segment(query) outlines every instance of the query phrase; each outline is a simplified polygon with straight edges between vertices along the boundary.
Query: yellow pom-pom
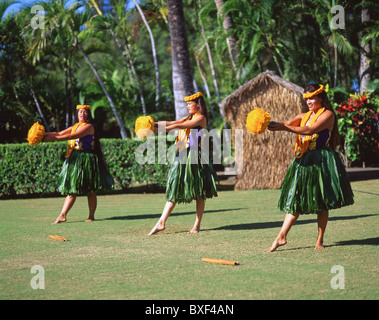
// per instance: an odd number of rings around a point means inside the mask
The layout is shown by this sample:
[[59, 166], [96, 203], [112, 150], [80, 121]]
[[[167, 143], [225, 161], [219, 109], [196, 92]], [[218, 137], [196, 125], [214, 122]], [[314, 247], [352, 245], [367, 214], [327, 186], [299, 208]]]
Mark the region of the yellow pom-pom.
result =
[[254, 110], [249, 113], [246, 120], [246, 126], [249, 131], [254, 134], [257, 133], [263, 133], [266, 129], [269, 123], [271, 118], [270, 114], [259, 108], [254, 108]]
[[35, 122], [28, 132], [28, 134], [27, 141], [28, 141], [30, 145], [37, 145], [43, 140], [45, 132], [45, 128], [37, 122]]
[[135, 128], [135, 132], [139, 138], [143, 138], [144, 139], [147, 137], [151, 136], [154, 132], [154, 119], [150, 116], [141, 116], [136, 119]]

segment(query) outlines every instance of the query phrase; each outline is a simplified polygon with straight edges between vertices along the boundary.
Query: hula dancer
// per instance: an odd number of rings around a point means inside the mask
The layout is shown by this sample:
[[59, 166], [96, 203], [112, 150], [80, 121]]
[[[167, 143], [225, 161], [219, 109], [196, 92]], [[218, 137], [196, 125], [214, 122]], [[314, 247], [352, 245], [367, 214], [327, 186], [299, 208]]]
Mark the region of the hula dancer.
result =
[[282, 184], [278, 205], [280, 209], [286, 213], [283, 224], [278, 236], [267, 251], [270, 252], [287, 243], [286, 237], [291, 227], [300, 214], [318, 213], [318, 236], [315, 249], [324, 249], [323, 240], [328, 220], [329, 210], [343, 207], [354, 203], [353, 194], [346, 171], [340, 159], [334, 151], [339, 142], [339, 136], [336, 116], [322, 85], [316, 84], [311, 84], [304, 91], [303, 96], [306, 100], [310, 112], [300, 114], [284, 123], [276, 122], [270, 122], [268, 129], [272, 131], [287, 131], [297, 134], [297, 138], [295, 150], [295, 157], [292, 161]]
[[196, 199], [196, 220], [189, 234], [194, 234], [199, 232], [205, 205], [205, 198], [217, 197], [217, 191], [216, 182], [218, 180], [211, 161], [206, 157], [201, 149], [201, 130], [206, 127], [208, 120], [208, 115], [206, 105], [201, 92], [186, 96], [185, 99], [190, 116], [184, 118], [176, 121], [155, 123], [155, 126], [164, 125], [167, 131], [176, 129], [180, 129], [176, 139], [176, 155], [169, 171], [166, 189], [166, 199], [167, 201], [162, 214], [158, 222], [148, 235], [154, 234], [165, 229], [165, 223], [175, 207], [176, 203], [189, 203]]
[[69, 140], [65, 161], [58, 179], [59, 185], [59, 190], [66, 198], [60, 214], [53, 224], [56, 224], [67, 221], [67, 214], [75, 202], [77, 194], [86, 194], [88, 199], [89, 212], [89, 216], [86, 222], [93, 221], [97, 204], [97, 199], [96, 192], [102, 190], [111, 189], [113, 185], [113, 180], [110, 175], [104, 160], [99, 141], [95, 131], [94, 125], [90, 123], [91, 118], [90, 113], [90, 106], [86, 105], [77, 105], [79, 123], [60, 132], [47, 132], [44, 139], [46, 142]]

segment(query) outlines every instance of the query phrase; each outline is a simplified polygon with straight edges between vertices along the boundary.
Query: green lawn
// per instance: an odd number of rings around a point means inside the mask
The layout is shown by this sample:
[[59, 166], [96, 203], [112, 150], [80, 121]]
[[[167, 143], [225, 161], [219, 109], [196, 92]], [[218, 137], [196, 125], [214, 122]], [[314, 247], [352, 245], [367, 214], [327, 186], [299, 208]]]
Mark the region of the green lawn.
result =
[[[150, 237], [146, 236], [158, 219], [165, 202], [163, 194], [131, 194], [98, 196], [97, 222], [89, 223], [84, 222], [88, 215], [86, 197], [79, 197], [65, 224], [51, 225], [60, 211], [64, 198], [9, 200], [0, 201], [1, 254], [0, 279], [0, 296], [1, 300], [14, 299], [219, 299], [225, 300], [268, 299], [377, 299], [379, 291], [378, 264], [378, 220], [379, 180], [352, 182], [356, 202], [353, 206], [331, 211], [325, 240], [326, 250], [314, 250], [317, 233], [316, 215], [301, 216], [289, 234], [287, 245], [272, 253], [266, 252], [279, 231], [283, 218], [276, 206], [279, 190], [225, 191], [219, 193], [219, 197], [207, 201], [201, 232], [196, 235], [187, 235], [195, 219], [195, 204], [178, 205], [169, 220], [165, 231]], [[45, 289], [31, 289], [31, 280], [37, 274], [31, 273], [31, 268], [36, 265], [43, 266], [45, 273]], [[344, 268], [344, 289], [332, 289], [330, 280], [338, 274], [330, 272], [335, 264]], [[205, 257], [240, 261], [240, 265], [230, 266], [205, 263], [200, 260]], [[57, 234], [68, 238], [69, 242], [58, 242], [48, 237]]]

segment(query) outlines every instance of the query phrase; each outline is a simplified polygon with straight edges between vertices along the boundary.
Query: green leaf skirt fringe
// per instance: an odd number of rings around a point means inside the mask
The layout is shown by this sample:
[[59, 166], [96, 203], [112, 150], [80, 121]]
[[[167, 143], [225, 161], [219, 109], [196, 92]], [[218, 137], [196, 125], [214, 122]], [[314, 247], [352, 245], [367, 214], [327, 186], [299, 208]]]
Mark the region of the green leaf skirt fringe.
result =
[[181, 152], [177, 152], [176, 156], [169, 170], [168, 175], [166, 189], [166, 200], [175, 203], [189, 203], [195, 200], [217, 197], [217, 187], [218, 179], [212, 163], [204, 152], [195, 148], [188, 148]]
[[112, 189], [114, 182], [107, 168], [103, 162], [98, 160], [97, 155], [91, 152], [81, 151], [74, 150], [69, 158], [65, 159], [61, 172], [58, 178], [58, 189], [62, 195], [73, 194], [85, 194]]
[[288, 171], [282, 184], [281, 191], [278, 203], [280, 210], [290, 213], [306, 214], [315, 213], [354, 204], [353, 194], [345, 168], [342, 162], [336, 153], [329, 148], [309, 150], [300, 158], [294, 158], [290, 164]]

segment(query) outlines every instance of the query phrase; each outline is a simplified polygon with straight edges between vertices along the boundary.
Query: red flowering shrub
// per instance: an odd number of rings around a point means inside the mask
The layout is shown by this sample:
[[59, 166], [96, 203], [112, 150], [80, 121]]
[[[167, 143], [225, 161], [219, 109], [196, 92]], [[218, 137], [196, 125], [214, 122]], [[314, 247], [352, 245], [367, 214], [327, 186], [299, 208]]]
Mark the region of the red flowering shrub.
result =
[[379, 108], [379, 97], [371, 97], [369, 93], [366, 93], [362, 95], [357, 94], [351, 95], [349, 101], [339, 105], [336, 111], [338, 119], [339, 130], [341, 135], [344, 140], [345, 150], [345, 154], [348, 159], [352, 161], [360, 160], [365, 161], [365, 156], [368, 152], [379, 148], [379, 124], [378, 120]]

